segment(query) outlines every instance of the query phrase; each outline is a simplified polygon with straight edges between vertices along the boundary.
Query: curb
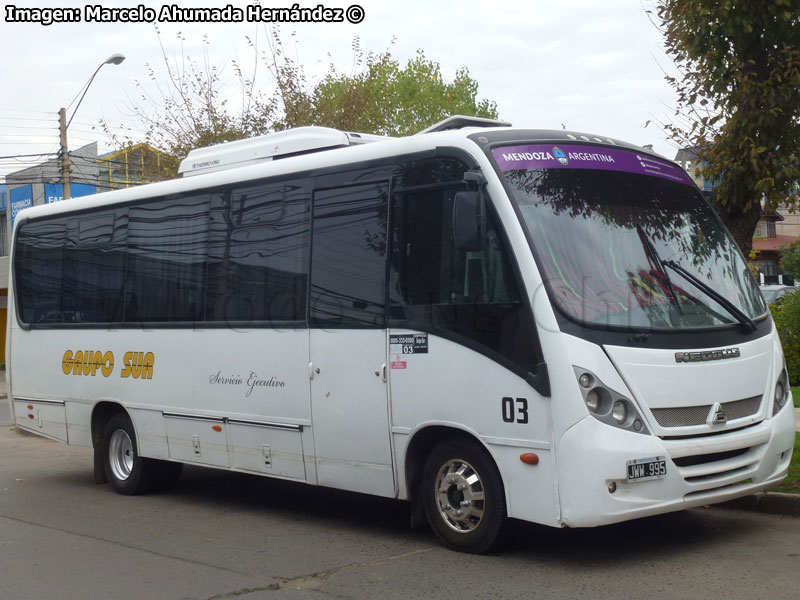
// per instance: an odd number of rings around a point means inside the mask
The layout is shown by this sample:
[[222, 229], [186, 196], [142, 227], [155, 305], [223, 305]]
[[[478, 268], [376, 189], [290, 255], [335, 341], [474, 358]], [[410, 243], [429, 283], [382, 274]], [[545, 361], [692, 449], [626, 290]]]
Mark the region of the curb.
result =
[[724, 508], [747, 510], [766, 513], [794, 516], [800, 516], [800, 495], [780, 492], [762, 492], [756, 494], [740, 498], [723, 503], [717, 506]]

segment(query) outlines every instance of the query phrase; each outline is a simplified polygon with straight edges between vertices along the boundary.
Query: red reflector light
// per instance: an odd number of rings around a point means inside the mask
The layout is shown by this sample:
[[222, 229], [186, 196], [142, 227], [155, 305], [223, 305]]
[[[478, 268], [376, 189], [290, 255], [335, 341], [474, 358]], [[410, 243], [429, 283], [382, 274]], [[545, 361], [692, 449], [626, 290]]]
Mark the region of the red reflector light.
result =
[[217, 432], [221, 432], [222, 431], [222, 427], [219, 425], [216, 425], [212, 426], [212, 429]]
[[533, 453], [524, 453], [520, 455], [520, 460], [524, 463], [531, 465], [537, 465], [539, 462], [539, 458], [537, 454]]
[[28, 414], [28, 418], [30, 419], [34, 419], [35, 418], [33, 414]]

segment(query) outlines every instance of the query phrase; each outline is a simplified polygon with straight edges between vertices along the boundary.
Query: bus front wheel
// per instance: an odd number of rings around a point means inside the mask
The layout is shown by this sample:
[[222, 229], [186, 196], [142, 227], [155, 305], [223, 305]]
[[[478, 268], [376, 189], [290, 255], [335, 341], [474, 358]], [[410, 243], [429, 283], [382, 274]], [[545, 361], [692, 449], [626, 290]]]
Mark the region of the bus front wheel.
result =
[[497, 549], [503, 541], [506, 521], [506, 509], [504, 492], [501, 478], [494, 462], [485, 449], [472, 442], [456, 439], [442, 441], [433, 448], [426, 461], [423, 472], [422, 485], [423, 502], [428, 522], [435, 533], [446, 546], [454, 550], [472, 553], [481, 553]]
[[146, 491], [151, 485], [153, 466], [150, 461], [139, 456], [135, 432], [130, 418], [126, 414], [120, 413], [113, 416], [109, 421], [106, 427], [103, 443], [104, 468], [109, 482], [116, 492], [126, 495], [133, 495]]

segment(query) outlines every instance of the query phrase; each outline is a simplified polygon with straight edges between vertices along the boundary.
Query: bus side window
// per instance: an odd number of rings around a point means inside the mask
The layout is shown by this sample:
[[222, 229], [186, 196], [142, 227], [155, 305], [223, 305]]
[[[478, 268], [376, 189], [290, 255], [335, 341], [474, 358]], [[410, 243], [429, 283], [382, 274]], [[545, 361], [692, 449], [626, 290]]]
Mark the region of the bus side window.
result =
[[314, 194], [310, 298], [310, 323], [312, 327], [378, 328], [383, 326], [385, 309], [386, 235], [388, 196], [388, 183], [375, 182], [318, 190]]
[[61, 299], [64, 273], [64, 252], [66, 229], [66, 220], [61, 218], [24, 223], [17, 234], [14, 263], [16, 295], [19, 314], [22, 321], [29, 324], [62, 323], [64, 318]]
[[125, 307], [125, 323], [166, 322], [201, 322], [204, 302], [209, 211], [209, 194], [201, 193], [179, 197], [168, 197], [157, 201], [131, 207], [128, 213], [128, 245], [126, 266]]
[[127, 209], [110, 210], [68, 219], [64, 268], [63, 308], [65, 322], [80, 323], [103, 323], [120, 322], [123, 318], [125, 259], [127, 231]]
[[277, 184], [263, 184], [240, 186], [212, 194], [208, 251], [208, 279], [206, 295], [206, 322], [244, 323], [304, 321], [307, 290], [307, 267], [310, 234], [309, 209], [310, 195], [301, 181]]
[[454, 239], [451, 216], [455, 190], [439, 189], [395, 194], [395, 238], [402, 246], [395, 262], [398, 276], [395, 280], [399, 303], [406, 306], [462, 304], [466, 305], [518, 303], [520, 298], [508, 257], [499, 237], [495, 220], [490, 213], [481, 250], [463, 251], [457, 248]]
[[459, 188], [454, 181], [453, 188], [434, 184], [428, 189], [398, 190], [392, 197], [392, 249], [389, 292], [389, 315], [393, 326], [433, 332], [463, 343], [476, 343], [492, 356], [500, 356], [511, 361], [528, 373], [535, 373], [541, 360], [530, 310], [522, 300], [510, 253], [491, 205], [486, 206], [487, 224], [480, 250], [459, 250], [455, 242], [452, 219], [454, 198]]

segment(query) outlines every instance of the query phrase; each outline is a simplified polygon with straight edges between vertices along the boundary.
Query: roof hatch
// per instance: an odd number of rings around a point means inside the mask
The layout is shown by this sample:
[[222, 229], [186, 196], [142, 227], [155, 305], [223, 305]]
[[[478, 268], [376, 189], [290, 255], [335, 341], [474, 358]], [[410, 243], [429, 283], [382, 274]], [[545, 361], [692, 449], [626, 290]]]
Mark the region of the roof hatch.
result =
[[453, 115], [421, 131], [416, 135], [423, 134], [460, 129], [467, 127], [511, 127], [512, 123], [493, 119], [479, 117], [458, 115]]

